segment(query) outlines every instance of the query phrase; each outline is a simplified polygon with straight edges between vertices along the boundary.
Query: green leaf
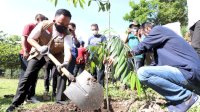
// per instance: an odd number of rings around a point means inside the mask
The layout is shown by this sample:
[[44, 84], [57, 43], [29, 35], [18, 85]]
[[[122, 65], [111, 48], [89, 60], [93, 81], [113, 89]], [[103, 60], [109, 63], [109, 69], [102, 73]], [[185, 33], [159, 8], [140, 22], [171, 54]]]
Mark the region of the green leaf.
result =
[[78, 0], [73, 0], [74, 7], [75, 7], [76, 9], [77, 5]]
[[127, 74], [128, 72], [128, 67], [126, 66], [125, 70], [121, 76], [120, 79], [121, 83]]
[[105, 11], [105, 9], [104, 4], [100, 1], [99, 1], [101, 9], [103, 10], [101, 11]]
[[102, 9], [99, 5], [99, 9], [98, 11], [99, 13]]
[[117, 38], [112, 41], [114, 41], [111, 47], [110, 52], [111, 53], [115, 50], [117, 50], [118, 42], [121, 41]]
[[85, 3], [84, 0], [79, 0], [79, 4], [82, 9], [84, 8], [83, 4]]
[[126, 84], [128, 81], [128, 79], [129, 81], [132, 75], [132, 73], [130, 71], [127, 76], [123, 79], [123, 84]]
[[93, 74], [94, 72], [95, 66], [96, 66], [94, 62], [92, 61], [90, 64], [90, 69]]
[[141, 95], [142, 88], [139, 80], [136, 75], [136, 85], [138, 96], [142, 96]]
[[57, 6], [58, 0], [54, 0], [54, 5]]
[[89, 7], [91, 5], [91, 1], [93, 0], [89, 0], [88, 5]]
[[117, 71], [117, 72], [114, 77], [115, 78], [117, 79], [117, 77], [118, 79], [121, 73], [125, 68], [127, 64], [127, 62], [124, 62], [122, 66], [120, 66], [118, 70]]
[[111, 7], [110, 2], [106, 4], [106, 9], [107, 11], [110, 10], [110, 5]]
[[136, 81], [136, 76], [132, 71], [132, 74], [130, 84], [131, 82], [130, 86], [131, 84], [131, 89], [134, 90], [135, 89]]
[[121, 40], [118, 45], [117, 54], [118, 55], [120, 55], [121, 52], [124, 47], [123, 43], [122, 42]]
[[110, 50], [111, 44], [112, 46], [113, 39], [111, 39], [107, 41], [107, 44], [106, 49], [109, 50]]

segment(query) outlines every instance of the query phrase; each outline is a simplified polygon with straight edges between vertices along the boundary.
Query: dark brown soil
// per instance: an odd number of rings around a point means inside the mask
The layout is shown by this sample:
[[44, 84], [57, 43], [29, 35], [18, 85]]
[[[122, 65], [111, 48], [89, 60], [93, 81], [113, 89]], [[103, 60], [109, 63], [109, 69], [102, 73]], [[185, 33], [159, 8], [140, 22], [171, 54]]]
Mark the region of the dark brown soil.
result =
[[[133, 100], [123, 100], [125, 101], [119, 100], [114, 100], [110, 99], [110, 101], [109, 112], [166, 112], [166, 109], [162, 109], [161, 106], [162, 105], [166, 103], [161, 99], [159, 99], [159, 101], [148, 102], [144, 101], [140, 101], [132, 99]], [[66, 105], [54, 104], [45, 104], [40, 107], [33, 109], [28, 110], [22, 109], [18, 110], [18, 112], [107, 112], [106, 104], [106, 100], [99, 110], [91, 111], [87, 111], [81, 110], [77, 107], [71, 102]]]

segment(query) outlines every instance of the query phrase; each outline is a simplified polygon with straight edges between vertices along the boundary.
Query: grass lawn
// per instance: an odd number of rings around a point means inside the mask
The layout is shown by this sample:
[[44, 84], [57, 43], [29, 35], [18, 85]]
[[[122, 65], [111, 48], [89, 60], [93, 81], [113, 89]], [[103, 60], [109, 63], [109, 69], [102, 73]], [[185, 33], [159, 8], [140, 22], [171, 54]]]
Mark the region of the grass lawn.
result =
[[[20, 80], [16, 79], [8, 79], [0, 78], [0, 112], [4, 112], [11, 103], [13, 98], [4, 98], [4, 95], [11, 95], [11, 94], [15, 95], [18, 84], [18, 81]], [[36, 90], [36, 96], [40, 101], [42, 100], [42, 96], [44, 91], [44, 85], [43, 80], [38, 80]], [[45, 103], [54, 103], [51, 101], [46, 102], [42, 101], [41, 103], [35, 104], [27, 104], [22, 107], [25, 108], [34, 108], [40, 106]]]

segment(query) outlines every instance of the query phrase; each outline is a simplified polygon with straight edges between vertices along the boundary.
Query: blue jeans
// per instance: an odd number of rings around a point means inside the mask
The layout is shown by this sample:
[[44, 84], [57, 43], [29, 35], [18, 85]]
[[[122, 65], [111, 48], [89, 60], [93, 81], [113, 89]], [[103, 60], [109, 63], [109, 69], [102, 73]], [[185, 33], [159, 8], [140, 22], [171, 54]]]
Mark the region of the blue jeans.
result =
[[188, 82], [184, 77], [183, 75], [177, 68], [169, 66], [144, 66], [146, 67], [142, 67], [137, 71], [138, 77], [141, 82], [142, 83], [150, 87], [160, 94], [165, 97], [167, 101], [172, 102], [181, 102], [183, 101], [192, 95], [192, 92], [189, 90], [185, 88], [188, 83]]

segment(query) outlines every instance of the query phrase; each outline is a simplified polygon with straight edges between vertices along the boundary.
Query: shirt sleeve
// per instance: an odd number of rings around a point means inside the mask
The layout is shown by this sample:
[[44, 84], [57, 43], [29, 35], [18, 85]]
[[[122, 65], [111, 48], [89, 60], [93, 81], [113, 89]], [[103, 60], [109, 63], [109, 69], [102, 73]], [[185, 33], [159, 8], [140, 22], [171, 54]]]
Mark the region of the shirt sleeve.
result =
[[68, 35], [64, 38], [64, 48], [67, 49], [71, 49], [72, 47], [72, 37]]
[[25, 26], [23, 30], [23, 34], [22, 35], [26, 37], [28, 37], [31, 31], [31, 26], [29, 24]]
[[139, 45], [132, 49], [134, 50], [130, 51], [135, 55], [139, 55], [145, 52], [153, 49], [154, 48], [155, 48], [160, 45], [164, 43], [166, 39], [165, 37], [167, 37], [161, 33], [160, 30], [162, 30], [162, 27], [158, 26], [159, 27], [154, 27], [146, 38], [140, 43], [139, 44]]
[[76, 44], [76, 42], [74, 38], [73, 37], [73, 42], [77, 49], [78, 48], [80, 47], [80, 43], [78, 39]]
[[[65, 56], [68, 55], [66, 51], [67, 50], [69, 50], [70, 48], [70, 51], [73, 45], [72, 41], [72, 37], [69, 35], [67, 35], [64, 39], [64, 54]], [[65, 57], [64, 60], [66, 60]]]
[[102, 37], [102, 42], [105, 42], [107, 40], [105, 36]]
[[90, 42], [92, 37], [89, 37], [88, 41], [88, 45], [90, 45]]
[[33, 29], [28, 38], [30, 38], [36, 40], [38, 39], [41, 33], [43, 23], [41, 22]]

